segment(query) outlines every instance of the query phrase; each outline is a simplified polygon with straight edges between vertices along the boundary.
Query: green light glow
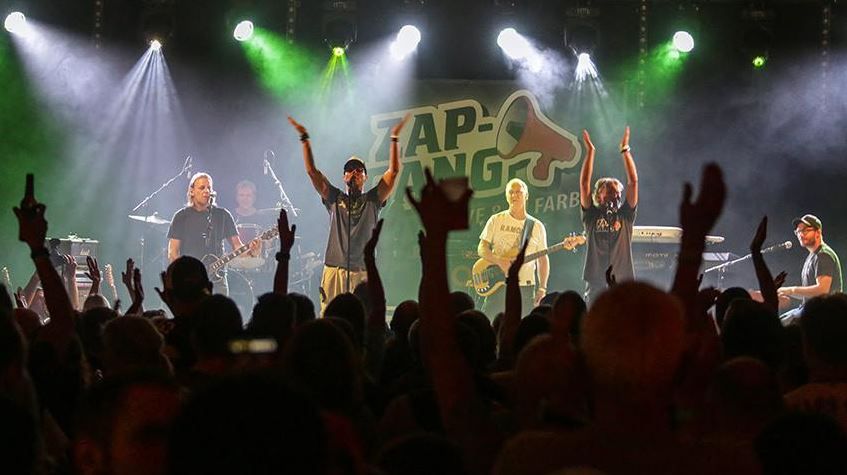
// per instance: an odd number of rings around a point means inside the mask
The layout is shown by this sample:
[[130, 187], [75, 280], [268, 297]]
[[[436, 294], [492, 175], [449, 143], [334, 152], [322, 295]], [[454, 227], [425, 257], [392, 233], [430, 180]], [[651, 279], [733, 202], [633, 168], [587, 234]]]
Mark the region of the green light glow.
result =
[[345, 54], [345, 49], [342, 47], [337, 46], [332, 48], [332, 54], [336, 57], [343, 57]]
[[[346, 54], [338, 56], [334, 49], [325, 68], [321, 79], [320, 94], [322, 100], [326, 100], [334, 89], [339, 87], [343, 87], [342, 91], [349, 96], [352, 91], [349, 69], [349, 65]], [[336, 79], [340, 70], [343, 80]]]
[[240, 43], [252, 68], [257, 75], [262, 85], [270, 92], [281, 99], [287, 100], [308, 98], [312, 90], [311, 85], [316, 74], [317, 68], [310, 55], [300, 49], [274, 33], [259, 27], [255, 27], [252, 39]]
[[764, 56], [758, 55], [760, 56], [755, 56], [752, 61], [753, 66], [756, 68], [763, 68], [766, 63], [766, 59]]

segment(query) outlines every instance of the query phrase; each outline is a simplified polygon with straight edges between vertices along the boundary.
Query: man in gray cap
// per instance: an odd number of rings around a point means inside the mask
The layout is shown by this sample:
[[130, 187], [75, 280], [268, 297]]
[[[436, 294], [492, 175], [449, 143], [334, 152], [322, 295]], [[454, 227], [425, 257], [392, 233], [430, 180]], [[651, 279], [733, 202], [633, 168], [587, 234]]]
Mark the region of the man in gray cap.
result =
[[801, 300], [801, 307], [788, 312], [781, 317], [784, 323], [790, 323], [799, 316], [802, 306], [807, 300], [817, 296], [830, 294], [842, 291], [842, 277], [840, 261], [834, 250], [823, 241], [822, 232], [822, 224], [819, 218], [811, 214], [807, 214], [793, 220], [794, 232], [801, 246], [808, 250], [808, 255], [805, 261], [802, 272], [802, 285], [779, 288], [779, 295]]
[[306, 172], [330, 215], [330, 231], [320, 289], [321, 315], [329, 302], [339, 294], [353, 291], [359, 283], [365, 281], [367, 276], [364, 260], [364, 248], [378, 222], [379, 212], [393, 191], [401, 168], [398, 147], [398, 136], [410, 116], [406, 116], [391, 129], [389, 166], [377, 185], [366, 191], [364, 187], [367, 180], [367, 170], [363, 160], [353, 155], [345, 163], [343, 169], [344, 191], [332, 185], [326, 177], [315, 165], [308, 134], [304, 127], [289, 116], [289, 121], [300, 135]]

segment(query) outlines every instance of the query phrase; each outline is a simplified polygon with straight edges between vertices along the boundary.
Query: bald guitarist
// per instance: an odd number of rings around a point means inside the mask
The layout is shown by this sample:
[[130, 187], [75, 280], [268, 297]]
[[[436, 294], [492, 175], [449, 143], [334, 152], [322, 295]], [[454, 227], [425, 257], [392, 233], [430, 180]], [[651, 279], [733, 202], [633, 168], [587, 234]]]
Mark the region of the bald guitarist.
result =
[[[532, 217], [525, 211], [528, 197], [528, 187], [524, 181], [514, 178], [507, 183], [505, 195], [509, 208], [490, 217], [479, 237], [478, 253], [482, 260], [498, 267], [506, 274], [508, 268], [524, 241], [529, 240], [526, 253], [530, 254], [546, 248], [546, 230], [543, 223]], [[546, 294], [549, 272], [549, 258], [545, 255], [535, 260], [524, 263], [519, 272], [519, 283], [521, 291], [523, 312], [528, 313]], [[505, 309], [505, 286], [486, 296], [482, 311], [491, 319]]]

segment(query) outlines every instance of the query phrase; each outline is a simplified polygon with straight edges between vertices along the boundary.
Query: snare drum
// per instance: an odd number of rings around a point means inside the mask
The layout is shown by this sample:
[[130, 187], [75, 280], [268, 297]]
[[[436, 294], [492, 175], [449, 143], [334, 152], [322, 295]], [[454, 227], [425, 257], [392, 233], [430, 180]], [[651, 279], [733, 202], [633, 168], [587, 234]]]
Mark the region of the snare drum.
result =
[[[253, 256], [249, 255], [249, 251], [230, 261], [229, 266], [233, 268], [246, 270], [257, 269], [263, 266], [266, 261], [266, 253], [263, 245], [258, 256]], [[243, 223], [236, 226], [239, 238], [245, 245], [257, 237], [263, 232], [261, 228], [258, 224]]]

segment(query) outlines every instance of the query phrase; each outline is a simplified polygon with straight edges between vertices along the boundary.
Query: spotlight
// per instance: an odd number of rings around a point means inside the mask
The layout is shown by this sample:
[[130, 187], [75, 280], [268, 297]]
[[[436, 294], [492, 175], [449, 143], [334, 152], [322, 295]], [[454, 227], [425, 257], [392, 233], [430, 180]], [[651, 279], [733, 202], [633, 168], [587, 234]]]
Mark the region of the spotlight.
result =
[[403, 59], [416, 49], [421, 39], [421, 33], [417, 27], [410, 25], [406, 25], [401, 28], [396, 37], [395, 41], [390, 44], [390, 51], [393, 57], [398, 60], [402, 60]]
[[512, 59], [520, 59], [527, 58], [532, 50], [528, 41], [513, 28], [506, 28], [501, 31], [498, 36], [497, 41], [498, 46], [502, 49], [504, 53]]
[[248, 20], [245, 20], [238, 23], [234, 29], [233, 36], [237, 41], [241, 42], [249, 40], [253, 36], [254, 30], [254, 26], [252, 22]]
[[755, 68], [759, 69], [764, 67], [766, 63], [767, 59], [766, 56], [760, 55], [758, 55], [752, 58], [752, 64]]
[[340, 46], [336, 46], [332, 48], [332, 52], [333, 56], [337, 57], [341, 57], [345, 55], [345, 48]]
[[598, 77], [598, 73], [596, 67], [589, 53], [581, 53], [577, 56], [578, 62], [575, 71], [575, 78], [577, 82], [582, 82], [589, 78], [594, 79]]
[[694, 41], [693, 36], [689, 33], [685, 31], [677, 31], [673, 36], [672, 43], [673, 41], [673, 47], [678, 51], [682, 53], [687, 53], [693, 50], [694, 46]]
[[9, 14], [6, 18], [4, 24], [5, 29], [11, 33], [16, 34], [23, 34], [26, 28], [27, 23], [25, 15], [20, 12], [16, 11]]
[[155, 52], [156, 52], [160, 51], [162, 47], [162, 44], [158, 39], [154, 39], [150, 41], [150, 49]]

